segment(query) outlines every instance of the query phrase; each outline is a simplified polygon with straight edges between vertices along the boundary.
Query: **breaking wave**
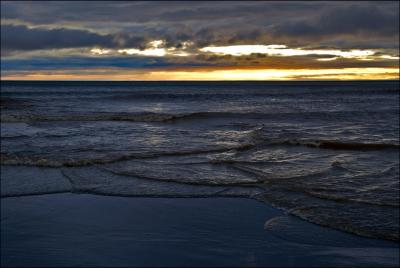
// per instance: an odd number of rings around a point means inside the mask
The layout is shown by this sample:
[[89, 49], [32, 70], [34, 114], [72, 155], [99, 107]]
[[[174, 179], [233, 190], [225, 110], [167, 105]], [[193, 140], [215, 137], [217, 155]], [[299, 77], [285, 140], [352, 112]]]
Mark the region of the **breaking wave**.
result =
[[42, 115], [11, 115], [1, 114], [1, 122], [20, 122], [43, 121], [122, 121], [145, 122], [163, 122], [180, 118], [185, 117], [191, 115], [181, 114], [172, 114], [150, 113], [146, 113], [142, 114], [113, 114], [73, 115], [54, 116]]
[[246, 150], [251, 148], [254, 146], [251, 144], [243, 144], [241, 145], [223, 148], [217, 148], [212, 150], [208, 149], [202, 150], [174, 151], [151, 153], [135, 153], [117, 156], [112, 158], [92, 158], [88, 159], [56, 160], [48, 158], [31, 156], [20, 156], [15, 154], [3, 153], [0, 154], [0, 161], [1, 165], [19, 165], [30, 166], [53, 167], [74, 167], [89, 166], [93, 165], [113, 163], [126, 160], [135, 159], [147, 159], [160, 157], [165, 156], [180, 156], [213, 153], [226, 152], [234, 150], [239, 150], [237, 151]]
[[315, 223], [366, 236], [399, 240], [398, 203], [399, 199], [398, 124], [398, 83], [369, 82], [361, 84], [323, 83], [283, 86], [248, 83], [171, 83], [102, 83], [86, 84], [81, 82], [32, 84], [27, 82], [16, 86], [2, 86], [0, 101], [2, 130], [1, 135], [1, 197], [62, 192], [84, 193], [119, 196], [197, 197], [202, 196], [244, 196], [266, 202], [297, 216]]
[[369, 143], [347, 142], [338, 141], [322, 140], [305, 140], [291, 139], [293, 140], [285, 139], [287, 140], [269, 141], [267, 145], [285, 145], [304, 146], [308, 147], [325, 149], [338, 150], [349, 150], [360, 151], [373, 150], [400, 149], [400, 144], [380, 143]]
[[[282, 113], [278, 112], [265, 113], [255, 112], [201, 112], [177, 113], [156, 113], [152, 112], [134, 113], [106, 113], [84, 114], [69, 114], [56, 116], [40, 114], [26, 114], [22, 113], [18, 114], [11, 114], [1, 113], [1, 122], [24, 122], [47, 121], [121, 121], [144, 122], [168, 122], [178, 120], [182, 120], [209, 119], [213, 118], [258, 119], [294, 119], [300, 116], [310, 119], [314, 118], [335, 120], [342, 117], [362, 115], [365, 112], [353, 111], [327, 112], [286, 112]], [[371, 115], [377, 114], [398, 112], [397, 110], [387, 109], [388, 110], [372, 111], [367, 112]]]

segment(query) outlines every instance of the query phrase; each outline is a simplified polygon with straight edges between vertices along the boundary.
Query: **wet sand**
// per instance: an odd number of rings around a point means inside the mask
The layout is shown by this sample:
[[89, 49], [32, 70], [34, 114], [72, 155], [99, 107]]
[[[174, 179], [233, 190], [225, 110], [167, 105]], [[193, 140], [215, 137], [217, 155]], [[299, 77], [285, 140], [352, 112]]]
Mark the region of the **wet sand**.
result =
[[239, 198], [151, 198], [99, 196], [95, 195], [66, 193], [46, 195], [1, 198], [1, 266], [8, 266], [159, 266], [205, 266], [322, 267], [332, 266], [337, 267], [380, 267], [397, 266], [399, 262], [398, 243], [388, 241], [369, 239], [337, 231], [306, 222], [292, 216], [285, 215], [282, 211], [251, 199]]

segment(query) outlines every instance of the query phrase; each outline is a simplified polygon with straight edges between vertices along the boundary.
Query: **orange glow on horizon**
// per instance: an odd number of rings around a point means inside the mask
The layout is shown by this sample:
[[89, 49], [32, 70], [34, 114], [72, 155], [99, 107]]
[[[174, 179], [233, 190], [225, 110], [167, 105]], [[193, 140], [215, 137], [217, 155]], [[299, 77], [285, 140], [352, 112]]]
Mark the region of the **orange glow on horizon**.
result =
[[399, 68], [353, 68], [331, 69], [229, 69], [196, 69], [195, 68], [182, 70], [176, 69], [127, 70], [125, 69], [78, 69], [47, 71], [27, 72], [23, 72], [12, 74], [2, 75], [2, 80], [91, 80], [130, 81], [136, 80], [145, 81], [173, 81], [177, 80], [182, 81], [218, 81], [220, 80], [233, 81], [256, 80], [254, 81], [283, 80], [361, 80], [390, 79], [399, 79]]

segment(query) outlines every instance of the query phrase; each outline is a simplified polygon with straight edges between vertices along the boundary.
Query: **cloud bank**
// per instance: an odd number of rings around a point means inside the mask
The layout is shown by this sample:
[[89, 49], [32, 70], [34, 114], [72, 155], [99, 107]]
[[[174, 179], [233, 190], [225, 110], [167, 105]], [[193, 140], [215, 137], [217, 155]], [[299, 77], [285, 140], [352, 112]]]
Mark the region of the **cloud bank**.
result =
[[[273, 68], [309, 69], [348, 68], [394, 68], [399, 66], [399, 1], [343, 2], [316, 2], [284, 1], [275, 2], [241, 1], [228, 2], [222, 1], [181, 2], [167, 1], [150, 2], [100, 1], [67, 1], [60, 2], [44, 1], [1, 1], [1, 49], [2, 73], [8, 75], [14, 71], [24, 71], [88, 68], [123, 68], [127, 69], [178, 68], [198, 67], [231, 69], [236, 68], [258, 69]], [[255, 48], [276, 46], [275, 51], [267, 51]]]

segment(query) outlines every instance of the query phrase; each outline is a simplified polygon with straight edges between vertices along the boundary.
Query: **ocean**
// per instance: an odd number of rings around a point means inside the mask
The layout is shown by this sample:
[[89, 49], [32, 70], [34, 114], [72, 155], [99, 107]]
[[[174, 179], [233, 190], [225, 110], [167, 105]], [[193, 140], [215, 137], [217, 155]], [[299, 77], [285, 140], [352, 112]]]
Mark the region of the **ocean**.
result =
[[[29, 82], [1, 81], [1, 197], [6, 197], [63, 193], [84, 193], [113, 196], [153, 197], [245, 197], [268, 203], [290, 214], [320, 225], [368, 237], [399, 241], [399, 81], [311, 82], [64, 82]], [[274, 222], [265, 228], [274, 228]]]

